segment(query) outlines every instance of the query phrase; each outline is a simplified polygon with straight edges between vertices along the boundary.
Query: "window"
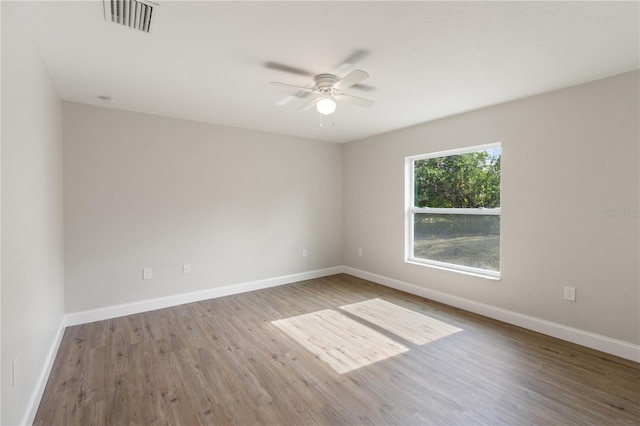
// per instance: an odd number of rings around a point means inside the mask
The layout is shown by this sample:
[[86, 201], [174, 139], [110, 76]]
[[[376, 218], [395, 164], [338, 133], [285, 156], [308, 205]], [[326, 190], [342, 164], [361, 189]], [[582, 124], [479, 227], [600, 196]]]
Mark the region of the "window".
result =
[[500, 274], [500, 218], [501, 148], [500, 143], [410, 157], [406, 157], [407, 181], [407, 230], [406, 261], [499, 278]]

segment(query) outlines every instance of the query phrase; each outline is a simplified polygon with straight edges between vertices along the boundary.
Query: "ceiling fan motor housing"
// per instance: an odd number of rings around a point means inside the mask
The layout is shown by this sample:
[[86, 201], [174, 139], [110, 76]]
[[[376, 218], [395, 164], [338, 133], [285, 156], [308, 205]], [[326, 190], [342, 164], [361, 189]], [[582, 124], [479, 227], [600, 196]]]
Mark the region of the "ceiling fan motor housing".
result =
[[330, 92], [333, 86], [339, 79], [335, 75], [324, 73], [325, 74], [320, 74], [315, 77], [316, 86], [318, 91], [323, 92]]

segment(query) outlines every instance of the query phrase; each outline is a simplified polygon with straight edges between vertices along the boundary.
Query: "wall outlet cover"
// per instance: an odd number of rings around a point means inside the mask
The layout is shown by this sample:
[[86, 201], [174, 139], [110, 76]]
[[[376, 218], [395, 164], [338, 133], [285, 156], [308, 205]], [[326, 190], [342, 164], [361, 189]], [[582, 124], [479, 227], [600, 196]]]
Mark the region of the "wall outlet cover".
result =
[[565, 286], [564, 289], [564, 298], [565, 300], [574, 301], [576, 300], [576, 289], [575, 287], [571, 287]]

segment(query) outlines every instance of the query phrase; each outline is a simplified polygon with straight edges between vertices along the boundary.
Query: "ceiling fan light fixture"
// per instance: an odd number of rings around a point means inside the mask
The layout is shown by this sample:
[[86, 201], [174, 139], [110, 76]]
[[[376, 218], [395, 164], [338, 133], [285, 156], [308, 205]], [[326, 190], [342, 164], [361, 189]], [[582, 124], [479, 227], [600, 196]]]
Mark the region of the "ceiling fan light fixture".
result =
[[336, 108], [336, 102], [330, 97], [323, 97], [323, 98], [319, 100], [316, 104], [317, 111], [322, 114], [324, 115], [328, 115], [334, 112]]

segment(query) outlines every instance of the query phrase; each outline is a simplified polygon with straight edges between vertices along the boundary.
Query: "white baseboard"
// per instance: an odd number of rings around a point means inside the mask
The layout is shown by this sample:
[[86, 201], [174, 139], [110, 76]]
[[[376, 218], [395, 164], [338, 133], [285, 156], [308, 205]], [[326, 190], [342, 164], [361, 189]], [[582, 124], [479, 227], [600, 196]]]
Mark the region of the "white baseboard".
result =
[[247, 292], [326, 276], [344, 272], [342, 266], [333, 267], [289, 275], [214, 288], [193, 292], [123, 304], [90, 310], [71, 313], [65, 315], [65, 325], [70, 326], [119, 317], [134, 314], [215, 298]]
[[640, 363], [640, 346], [626, 342], [552, 322], [467, 299], [422, 287], [416, 285], [350, 267], [344, 266], [342, 272], [389, 287], [420, 296], [455, 307], [547, 335], [614, 355]]
[[41, 371], [35, 388], [31, 396], [27, 406], [27, 410], [21, 422], [22, 425], [32, 425], [34, 421], [51, 372], [57, 354], [60, 346], [65, 329], [65, 322], [63, 318], [53, 342], [47, 354], [44, 365]]

